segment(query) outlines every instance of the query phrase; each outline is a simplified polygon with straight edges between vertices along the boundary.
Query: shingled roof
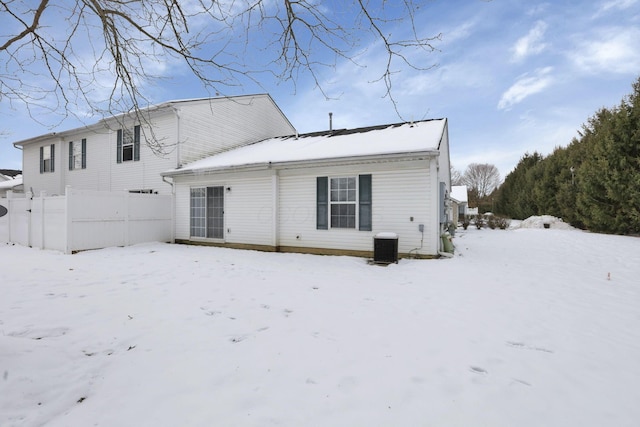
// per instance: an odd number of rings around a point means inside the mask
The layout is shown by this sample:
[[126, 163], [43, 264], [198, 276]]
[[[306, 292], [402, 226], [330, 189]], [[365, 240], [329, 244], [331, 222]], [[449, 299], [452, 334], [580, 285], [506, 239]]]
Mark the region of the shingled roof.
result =
[[8, 169], [0, 169], [0, 174], [10, 177], [14, 177], [23, 173], [19, 170]]
[[397, 123], [350, 129], [327, 130], [316, 132], [272, 138], [234, 149], [188, 164], [181, 168], [165, 172], [165, 176], [177, 175], [199, 171], [218, 170], [230, 168], [249, 167], [253, 165], [276, 164], [316, 161], [326, 161], [367, 156], [379, 156], [402, 155], [412, 153], [437, 153], [447, 128], [447, 120], [443, 118], [413, 122]]

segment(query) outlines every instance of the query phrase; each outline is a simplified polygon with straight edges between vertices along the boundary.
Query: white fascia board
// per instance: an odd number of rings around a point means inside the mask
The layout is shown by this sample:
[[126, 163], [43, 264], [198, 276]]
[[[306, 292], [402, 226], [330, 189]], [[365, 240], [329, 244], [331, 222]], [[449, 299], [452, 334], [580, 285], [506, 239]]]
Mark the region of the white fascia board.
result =
[[271, 169], [276, 169], [280, 170], [328, 166], [339, 166], [357, 164], [394, 162], [400, 161], [423, 160], [427, 158], [438, 157], [441, 153], [437, 150], [430, 150], [408, 153], [380, 154], [375, 155], [355, 156], [340, 158], [315, 159], [299, 161], [279, 162], [266, 162], [242, 165], [238, 165], [226, 166], [195, 170], [191, 169], [182, 170], [172, 170], [161, 173], [162, 176], [174, 177], [178, 176], [210, 174], [225, 172], [240, 171], [253, 171]]

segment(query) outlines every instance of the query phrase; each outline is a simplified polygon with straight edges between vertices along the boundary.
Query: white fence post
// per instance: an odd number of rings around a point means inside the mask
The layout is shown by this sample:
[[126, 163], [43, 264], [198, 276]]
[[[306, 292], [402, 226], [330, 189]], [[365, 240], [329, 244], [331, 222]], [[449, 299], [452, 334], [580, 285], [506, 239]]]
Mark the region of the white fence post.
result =
[[32, 247], [31, 217], [32, 211], [33, 195], [34, 194], [30, 191], [26, 193], [26, 198], [25, 209], [28, 214], [26, 223], [27, 229], [27, 243], [28, 247]]

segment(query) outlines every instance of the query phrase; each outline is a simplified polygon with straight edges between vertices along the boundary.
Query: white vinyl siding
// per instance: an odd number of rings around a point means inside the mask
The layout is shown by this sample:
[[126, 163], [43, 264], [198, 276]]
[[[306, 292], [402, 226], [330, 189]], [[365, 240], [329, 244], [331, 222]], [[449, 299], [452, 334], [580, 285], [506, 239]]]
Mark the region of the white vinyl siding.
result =
[[[117, 131], [113, 129], [110, 133], [109, 149], [110, 191], [118, 191], [127, 190], [131, 191], [148, 190], [162, 194], [171, 194], [171, 186], [162, 180], [161, 172], [175, 168], [176, 162], [175, 146], [171, 144], [174, 139], [174, 131], [175, 120], [172, 114], [159, 115], [149, 124], [141, 125], [140, 134], [140, 161], [125, 161], [117, 164]], [[162, 153], [155, 153], [148, 145], [146, 139], [153, 137], [165, 146]], [[153, 131], [148, 127], [153, 125]]]
[[180, 111], [179, 117], [180, 163], [186, 164], [232, 148], [276, 136], [290, 135], [294, 134], [295, 130], [268, 95], [254, 95], [227, 99], [223, 98], [176, 104]]
[[[435, 254], [437, 250], [435, 222], [431, 212], [435, 202], [431, 182], [432, 176], [429, 172], [429, 160], [411, 162], [399, 162], [394, 164], [394, 170], [389, 170], [389, 164], [377, 164], [327, 168], [309, 168], [281, 172], [279, 205], [280, 213], [280, 245], [285, 246], [370, 251], [373, 247], [373, 236], [380, 232], [393, 232], [399, 234], [399, 249], [402, 254], [420, 246], [422, 235], [419, 231], [419, 224], [425, 224], [423, 248], [419, 253]], [[316, 176], [338, 176], [372, 174], [372, 231], [332, 228], [321, 230], [316, 230]]]
[[229, 243], [275, 246], [275, 237], [273, 227], [273, 198], [274, 178], [273, 171], [249, 173], [236, 173], [229, 175], [208, 175], [200, 179], [188, 178], [176, 178], [176, 226], [175, 235], [176, 239], [187, 240], [198, 236], [193, 236], [191, 232], [190, 215], [190, 195], [192, 189], [220, 186], [224, 188], [224, 242]]
[[[100, 132], [89, 132], [77, 134], [70, 137], [74, 145], [81, 144], [82, 139], [86, 139], [86, 167], [70, 171], [66, 167], [64, 173], [64, 185], [70, 185], [73, 189], [86, 190], [110, 191], [109, 173], [110, 167], [109, 161], [110, 155], [109, 144], [110, 138], [109, 131], [104, 130]], [[69, 152], [65, 151], [65, 158], [68, 158]], [[65, 144], [65, 150], [69, 149], [69, 144]]]
[[[428, 158], [424, 160], [390, 162], [328, 167], [312, 167], [274, 171], [270, 170], [251, 172], [232, 172], [176, 177], [176, 221], [175, 238], [181, 240], [190, 240], [190, 189], [214, 186], [224, 186], [225, 208], [225, 243], [290, 247], [369, 251], [373, 250], [373, 237], [380, 232], [393, 232], [399, 234], [399, 251], [405, 253], [420, 248], [423, 237], [422, 248], [411, 253], [436, 255], [438, 250], [437, 205], [437, 187], [436, 176], [429, 171], [435, 168], [435, 160]], [[356, 228], [331, 228], [318, 231], [316, 221], [316, 204], [317, 176], [347, 177], [371, 174], [371, 196], [372, 224], [371, 231], [363, 231]], [[425, 225], [424, 236], [419, 230], [420, 223]], [[277, 218], [274, 218], [274, 203], [277, 204]]]
[[[151, 110], [145, 122], [141, 123], [140, 142], [140, 161], [126, 161], [118, 163], [117, 137], [118, 129], [133, 129], [138, 122], [120, 117], [107, 119], [88, 128], [84, 127], [52, 137], [43, 136], [23, 142], [23, 169], [24, 189], [32, 189], [37, 194], [44, 190], [47, 194], [63, 194], [66, 185], [81, 189], [90, 189], [102, 191], [149, 190], [163, 194], [171, 194], [172, 186], [162, 180], [161, 173], [177, 168], [180, 163], [178, 157], [183, 157], [182, 164], [203, 158], [218, 152], [271, 137], [294, 134], [295, 130], [269, 96], [264, 94], [206, 100], [190, 100], [167, 103], [159, 109]], [[87, 139], [86, 169], [69, 168], [69, 141], [80, 141]], [[40, 173], [40, 147], [55, 144], [54, 168], [52, 173]], [[148, 147], [145, 140], [153, 138], [162, 146], [158, 154]], [[127, 151], [124, 157], [130, 156]]]
[[23, 184], [25, 192], [32, 191], [38, 196], [41, 191], [45, 191], [47, 195], [62, 194], [60, 175], [65, 170], [58, 164], [54, 164], [54, 172], [40, 173], [40, 147], [53, 145], [56, 145], [54, 162], [58, 163], [61, 158], [59, 147], [65, 144], [57, 144], [59, 139], [53, 138], [39, 144], [33, 144], [23, 149]]

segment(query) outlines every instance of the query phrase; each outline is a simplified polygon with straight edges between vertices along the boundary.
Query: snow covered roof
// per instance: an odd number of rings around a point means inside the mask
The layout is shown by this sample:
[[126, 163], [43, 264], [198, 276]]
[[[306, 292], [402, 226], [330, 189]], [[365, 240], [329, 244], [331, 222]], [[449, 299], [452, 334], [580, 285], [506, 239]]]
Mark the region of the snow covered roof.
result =
[[23, 176], [19, 175], [14, 178], [3, 181], [0, 181], [0, 190], [9, 190], [14, 188], [20, 185], [22, 185], [23, 181], [22, 177]]
[[468, 192], [466, 184], [461, 186], [452, 186], [451, 195], [450, 193], [451, 198], [456, 200], [457, 202], [462, 203], [467, 203], [468, 201]]
[[309, 161], [316, 161], [371, 156], [381, 156], [416, 153], [435, 153], [439, 150], [441, 142], [446, 130], [447, 122], [445, 118], [408, 123], [401, 123], [354, 129], [345, 129], [271, 138], [249, 145], [227, 151], [189, 164], [181, 168], [165, 172], [163, 175], [178, 175], [199, 171], [246, 167], [254, 165]]

